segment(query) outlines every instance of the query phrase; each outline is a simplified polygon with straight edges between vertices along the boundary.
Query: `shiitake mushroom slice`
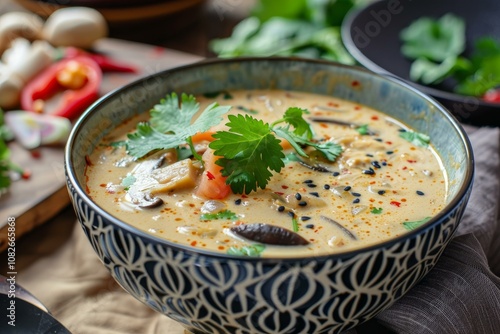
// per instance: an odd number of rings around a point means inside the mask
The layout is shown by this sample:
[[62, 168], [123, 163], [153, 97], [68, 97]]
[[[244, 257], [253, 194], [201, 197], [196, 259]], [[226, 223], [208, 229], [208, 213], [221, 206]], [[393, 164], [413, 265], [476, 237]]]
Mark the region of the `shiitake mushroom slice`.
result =
[[236, 235], [257, 243], [270, 245], [293, 246], [306, 245], [310, 243], [308, 241], [298, 234], [290, 230], [278, 226], [261, 223], [256, 223], [254, 224], [243, 224], [230, 228], [230, 231]]

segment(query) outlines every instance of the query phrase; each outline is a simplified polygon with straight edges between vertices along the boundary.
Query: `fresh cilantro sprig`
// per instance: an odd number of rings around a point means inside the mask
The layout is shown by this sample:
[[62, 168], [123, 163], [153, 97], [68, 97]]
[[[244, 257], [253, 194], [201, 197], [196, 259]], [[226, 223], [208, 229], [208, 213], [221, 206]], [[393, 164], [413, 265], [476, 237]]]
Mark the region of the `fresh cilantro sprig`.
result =
[[225, 210], [215, 213], [205, 213], [200, 215], [200, 220], [234, 220], [238, 219], [238, 218], [237, 214], [229, 210]]
[[10, 163], [9, 159], [10, 155], [10, 152], [6, 144], [3, 139], [4, 138], [0, 138], [0, 194], [3, 192], [7, 190], [11, 183], [11, 180], [9, 175], [10, 169]]
[[[287, 140], [300, 156], [309, 157], [302, 146], [308, 146], [320, 152], [328, 161], [334, 161], [343, 150], [340, 146], [332, 142], [318, 143], [312, 142], [313, 132], [308, 122], [302, 117], [307, 110], [296, 108], [289, 108], [284, 114], [282, 118], [270, 124], [254, 118], [249, 115], [228, 115], [228, 131], [220, 131], [212, 136], [216, 139], [208, 146], [215, 150], [214, 154], [222, 157], [215, 162], [222, 167], [221, 174], [227, 178], [226, 182], [231, 188], [234, 193], [243, 193], [248, 194], [258, 188], [264, 189], [272, 176], [273, 171], [279, 173], [284, 166], [284, 160], [285, 156], [280, 141], [277, 137]], [[283, 123], [287, 126], [277, 126]]]
[[408, 230], [413, 230], [426, 223], [430, 220], [430, 217], [427, 217], [417, 221], [412, 221], [404, 222], [402, 223], [404, 228]]
[[402, 131], [404, 132], [400, 132], [399, 136], [404, 139], [413, 144], [417, 146], [423, 147], [427, 147], [430, 142], [430, 138], [429, 136], [425, 134], [412, 131]]
[[222, 120], [222, 115], [230, 110], [231, 106], [220, 106], [216, 103], [210, 104], [197, 118], [193, 119], [199, 112], [199, 105], [193, 95], [182, 94], [180, 102], [176, 93], [172, 93], [161, 100], [159, 104], [155, 105], [150, 112], [151, 117], [149, 122], [141, 122], [138, 124], [135, 132], [128, 135], [128, 139], [126, 143], [126, 148], [128, 153], [136, 158], [140, 158], [153, 151], [167, 149], [175, 148], [185, 144], [189, 144], [193, 155], [197, 157], [191, 142], [191, 136], [199, 132], [203, 132], [216, 125]]
[[11, 183], [10, 172], [12, 168], [12, 164], [10, 160], [10, 151], [6, 143], [7, 140], [12, 139], [12, 133], [7, 127], [4, 123], [4, 118], [3, 111], [4, 110], [0, 109], [0, 194], [8, 189]]
[[237, 247], [230, 247], [227, 252], [227, 254], [231, 255], [248, 256], [256, 257], [261, 255], [261, 253], [265, 250], [266, 246], [261, 244], [254, 244], [252, 245], [244, 246], [239, 248]]

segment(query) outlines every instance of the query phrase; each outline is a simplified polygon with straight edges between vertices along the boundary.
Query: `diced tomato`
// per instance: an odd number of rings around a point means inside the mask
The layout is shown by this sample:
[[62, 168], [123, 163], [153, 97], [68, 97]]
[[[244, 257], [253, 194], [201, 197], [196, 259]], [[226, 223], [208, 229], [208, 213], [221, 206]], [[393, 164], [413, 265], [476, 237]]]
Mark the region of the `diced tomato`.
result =
[[226, 197], [230, 194], [231, 190], [230, 186], [226, 184], [227, 177], [223, 177], [220, 172], [222, 168], [215, 163], [220, 157], [214, 155], [213, 150], [207, 149], [202, 157], [203, 163], [204, 161], [205, 170], [200, 178], [200, 182], [196, 191], [196, 195], [202, 197], [210, 199], [222, 199]]

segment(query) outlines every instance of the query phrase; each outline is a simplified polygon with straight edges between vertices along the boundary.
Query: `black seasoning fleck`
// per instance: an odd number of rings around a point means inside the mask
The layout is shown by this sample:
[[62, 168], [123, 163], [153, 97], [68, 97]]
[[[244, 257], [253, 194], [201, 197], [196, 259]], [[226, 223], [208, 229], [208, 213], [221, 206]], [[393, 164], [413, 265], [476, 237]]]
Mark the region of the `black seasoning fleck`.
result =
[[376, 168], [381, 168], [381, 167], [378, 161], [373, 161], [371, 164]]
[[400, 129], [397, 131], [402, 132], [406, 132], [406, 130], [404, 129]]
[[295, 213], [291, 211], [290, 212], [289, 210], [288, 215], [293, 218], [295, 217]]
[[351, 186], [346, 186], [344, 189], [344, 191], [348, 191], [351, 190]]
[[379, 190], [378, 193], [380, 195], [384, 195], [386, 191], [384, 190]]
[[309, 229], [313, 229], [314, 228], [314, 224], [307, 224], [305, 227]]
[[382, 162], [383, 167], [384, 166], [387, 166], [387, 162]]
[[302, 183], [308, 184], [313, 183], [313, 180], [307, 179], [309, 180], [306, 180]]
[[330, 189], [330, 185], [326, 184], [322, 187], [325, 187], [323, 188], [327, 190]]
[[285, 209], [285, 207], [283, 206], [279, 206], [278, 209], [279, 212], [283, 212]]
[[370, 157], [374, 157], [373, 154], [366, 154], [366, 156]]
[[311, 183], [306, 185], [310, 188], [315, 188], [318, 186], [315, 184]]
[[359, 203], [361, 201], [359, 200], [361, 199], [358, 198], [354, 199], [352, 203], [355, 204]]
[[301, 216], [300, 220], [301, 219], [303, 221], [307, 221], [311, 219], [311, 217], [307, 216]]
[[386, 154], [390, 155], [394, 153], [393, 151], [387, 151]]
[[416, 193], [421, 196], [425, 195], [424, 192], [417, 190]]
[[240, 205], [242, 201], [241, 199], [237, 199], [236, 201], [235, 199], [235, 204], [238, 205]]
[[379, 138], [377, 138], [373, 139], [379, 142], [383, 142], [383, 139]]
[[375, 171], [371, 168], [367, 170], [363, 170], [362, 173], [365, 174], [370, 175], [374, 175], [375, 173]]
[[298, 205], [303, 207], [306, 206], [307, 206], [307, 202], [305, 201], [300, 201], [298, 204]]
[[333, 175], [335, 177], [339, 176], [341, 174], [338, 172], [334, 172]]
[[295, 196], [296, 199], [300, 201], [302, 198], [301, 194], [300, 193], [296, 193]]
[[316, 197], [320, 197], [318, 192], [310, 192], [309, 194]]
[[351, 194], [356, 197], [360, 197], [362, 195], [360, 193], [352, 192]]

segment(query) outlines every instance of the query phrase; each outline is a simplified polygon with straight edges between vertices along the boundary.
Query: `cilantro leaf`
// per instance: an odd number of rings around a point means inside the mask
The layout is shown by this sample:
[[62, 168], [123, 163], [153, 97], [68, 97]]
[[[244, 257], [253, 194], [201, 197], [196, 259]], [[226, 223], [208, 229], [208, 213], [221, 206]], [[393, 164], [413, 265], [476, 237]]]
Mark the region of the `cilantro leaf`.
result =
[[258, 186], [263, 190], [272, 176], [271, 171], [279, 172], [284, 165], [282, 159], [285, 157], [280, 146], [280, 142], [271, 132], [269, 125], [248, 115], [228, 115], [229, 122], [225, 125], [229, 126], [229, 131], [220, 131], [213, 135], [216, 140], [210, 143], [209, 147], [215, 150], [214, 154], [223, 158], [218, 159], [216, 163], [224, 168], [221, 171], [222, 175], [228, 177], [226, 183], [230, 185], [233, 193], [244, 193], [248, 194], [252, 191], [256, 191]]
[[430, 217], [426, 217], [426, 218], [416, 221], [404, 222], [402, 223], [405, 229], [409, 230], [413, 230], [424, 224], [430, 220]]
[[158, 131], [162, 133], [168, 133], [170, 132], [175, 133], [179, 128], [183, 128], [189, 126], [194, 115], [199, 109], [199, 105], [193, 95], [188, 95], [184, 93], [181, 96], [181, 102], [180, 104], [176, 93], [173, 92], [165, 98], [160, 100], [160, 104], [155, 105], [150, 111], [150, 124]]
[[361, 135], [368, 135], [369, 133], [368, 124], [365, 124], [361, 125], [356, 128], [357, 132]]
[[[294, 127], [294, 134], [301, 136], [306, 136], [304, 137], [310, 140], [313, 136], [313, 132], [310, 124], [301, 116], [304, 114], [308, 114], [310, 111], [296, 107], [291, 107], [286, 110], [283, 116], [282, 120]], [[277, 122], [272, 123], [276, 124]]]
[[239, 217], [235, 213], [229, 210], [224, 210], [217, 213], [209, 213], [201, 214], [200, 216], [200, 220], [214, 220], [218, 219], [235, 220]]
[[437, 20], [427, 17], [423, 17], [415, 21], [406, 28], [402, 30], [400, 36], [404, 43], [401, 50], [404, 55], [411, 59], [424, 58], [439, 62], [443, 61], [451, 56], [457, 56], [463, 52], [465, 48], [465, 23], [463, 19], [452, 14], [447, 14]]
[[460, 77], [456, 78], [460, 81], [455, 90], [456, 92], [461, 94], [477, 96], [482, 96], [487, 91], [500, 85], [500, 42], [492, 38], [485, 37], [477, 40], [475, 44], [475, 48], [471, 58], [472, 65], [470, 70]]
[[381, 214], [383, 210], [383, 208], [374, 208], [376, 207], [372, 208], [371, 213], [376, 214]]
[[137, 124], [136, 132], [127, 135], [128, 139], [126, 146], [128, 154], [138, 158], [140, 158], [155, 150], [173, 148], [185, 143], [185, 139], [182, 137], [174, 135], [169, 135], [159, 132], [148, 123], [144, 122], [141, 122]]
[[412, 131], [403, 131], [405, 132], [400, 132], [399, 136], [404, 139], [413, 144], [417, 146], [423, 147], [427, 147], [430, 142], [430, 138], [428, 135]]
[[462, 71], [466, 70], [471, 66], [469, 61], [466, 58], [453, 56], [450, 56], [440, 63], [435, 63], [425, 58], [417, 58], [412, 64], [410, 70], [410, 78], [414, 81], [419, 81], [426, 85], [431, 84], [438, 84], [451, 75], [458, 71]]
[[254, 257], [259, 256], [265, 250], [266, 246], [261, 244], [253, 244], [255, 245], [251, 245], [240, 247], [241, 248], [233, 247], [229, 248], [226, 254], [233, 255], [246, 256], [250, 256]]
[[125, 187], [129, 187], [135, 183], [136, 179], [136, 177], [134, 175], [130, 174], [123, 178], [121, 184], [121, 185]]
[[129, 134], [126, 146], [129, 154], [135, 157], [140, 158], [155, 150], [175, 148], [188, 142], [190, 137], [199, 132], [203, 132], [216, 125], [222, 120], [222, 115], [229, 111], [230, 106], [220, 106], [216, 103], [210, 104], [193, 122], [193, 117], [199, 112], [199, 105], [192, 95], [182, 94], [180, 104], [176, 93], [171, 93], [150, 111], [151, 116], [150, 123], [139, 123], [135, 133]]
[[10, 186], [11, 182], [10, 175], [9, 176], [10, 168], [10, 162], [9, 160], [10, 152], [7, 146], [3, 140], [4, 139], [0, 138], [0, 194]]
[[341, 146], [335, 143], [330, 141], [326, 142], [317, 143], [307, 140], [302, 137], [296, 135], [292, 132], [287, 129], [288, 128], [280, 127], [273, 129], [277, 135], [289, 141], [292, 146], [301, 156], [308, 157], [307, 153], [302, 149], [300, 145], [305, 145], [313, 148], [317, 151], [321, 153], [328, 161], [335, 161], [337, 157], [341, 154], [343, 150]]

